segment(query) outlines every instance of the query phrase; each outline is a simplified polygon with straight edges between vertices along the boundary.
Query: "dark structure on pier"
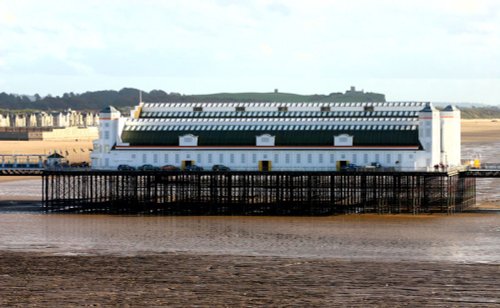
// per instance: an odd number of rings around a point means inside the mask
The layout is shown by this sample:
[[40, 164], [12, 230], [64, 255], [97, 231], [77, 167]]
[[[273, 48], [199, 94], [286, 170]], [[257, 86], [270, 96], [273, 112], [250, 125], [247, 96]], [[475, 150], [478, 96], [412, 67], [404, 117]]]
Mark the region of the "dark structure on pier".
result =
[[348, 213], [430, 213], [435, 212], [448, 213], [459, 212], [476, 203], [475, 178], [463, 176], [459, 173], [431, 172], [253, 172], [149, 172], [97, 171], [44, 171], [42, 176], [43, 184], [43, 203], [47, 212], [55, 212], [186, 215], [326, 215]]

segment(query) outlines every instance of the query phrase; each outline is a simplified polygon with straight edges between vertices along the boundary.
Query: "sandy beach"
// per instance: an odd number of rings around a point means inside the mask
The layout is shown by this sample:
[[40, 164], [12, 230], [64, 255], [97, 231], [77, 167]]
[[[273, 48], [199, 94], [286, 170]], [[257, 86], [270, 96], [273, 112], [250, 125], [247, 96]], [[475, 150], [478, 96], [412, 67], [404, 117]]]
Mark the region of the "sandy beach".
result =
[[500, 119], [473, 119], [469, 120], [461, 120], [462, 136], [462, 143], [476, 143], [487, 142], [500, 141]]
[[81, 162], [85, 161], [89, 163], [92, 146], [92, 141], [4, 141], [0, 141], [0, 154], [48, 154], [56, 152], [61, 153], [71, 162]]

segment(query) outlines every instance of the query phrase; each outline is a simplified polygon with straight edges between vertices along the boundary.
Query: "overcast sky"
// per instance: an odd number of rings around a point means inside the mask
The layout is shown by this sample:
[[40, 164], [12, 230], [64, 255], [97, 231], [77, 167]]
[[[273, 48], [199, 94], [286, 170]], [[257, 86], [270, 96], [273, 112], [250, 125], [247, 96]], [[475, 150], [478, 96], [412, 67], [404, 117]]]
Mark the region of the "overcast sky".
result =
[[184, 0], [180, 1], [138, 0], [42, 0], [0, 0], [0, 92], [59, 95], [65, 92], [136, 87], [145, 90], [158, 89], [189, 94], [250, 91], [269, 92], [276, 88], [283, 92], [310, 94], [343, 91], [352, 85], [364, 90], [386, 94], [388, 100], [423, 100], [427, 101], [500, 103], [500, 0], [292, 0], [281, 1], [265, 0]]

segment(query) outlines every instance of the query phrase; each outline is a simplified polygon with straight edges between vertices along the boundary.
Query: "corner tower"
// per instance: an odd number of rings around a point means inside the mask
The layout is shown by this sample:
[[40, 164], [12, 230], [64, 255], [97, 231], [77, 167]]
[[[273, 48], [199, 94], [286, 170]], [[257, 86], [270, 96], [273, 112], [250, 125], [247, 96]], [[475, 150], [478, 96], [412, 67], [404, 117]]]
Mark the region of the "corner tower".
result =
[[440, 112], [441, 126], [441, 161], [445, 164], [451, 166], [457, 166], [461, 164], [461, 113], [459, 109], [452, 105], [448, 105], [447, 107]]
[[427, 103], [425, 107], [419, 113], [419, 140], [424, 150], [423, 157], [421, 157], [425, 166], [429, 168], [437, 164], [441, 163], [441, 150], [440, 113], [431, 103]]
[[99, 117], [99, 139], [93, 141], [93, 151], [91, 155], [92, 163], [92, 168], [105, 169], [112, 167], [109, 158], [111, 149], [118, 143], [121, 143], [121, 133], [122, 132], [125, 120], [121, 118], [121, 114], [115, 107], [109, 106], [100, 111]]

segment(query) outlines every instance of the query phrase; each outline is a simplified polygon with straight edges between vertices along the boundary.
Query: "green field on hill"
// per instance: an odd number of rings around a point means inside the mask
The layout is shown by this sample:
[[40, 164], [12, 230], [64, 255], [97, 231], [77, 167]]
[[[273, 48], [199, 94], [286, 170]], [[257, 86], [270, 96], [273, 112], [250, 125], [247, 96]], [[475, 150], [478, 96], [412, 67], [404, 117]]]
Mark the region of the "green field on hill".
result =
[[209, 102], [218, 101], [231, 101], [254, 102], [385, 102], [385, 97], [383, 94], [371, 93], [352, 93], [354, 94], [346, 93], [347, 94], [339, 93], [332, 93], [328, 95], [321, 95], [317, 94], [311, 95], [303, 95], [290, 93], [272, 92], [263, 93], [257, 92], [246, 92], [242, 93], [221, 93], [201, 95], [192, 95], [193, 98], [198, 101], [205, 101]]

